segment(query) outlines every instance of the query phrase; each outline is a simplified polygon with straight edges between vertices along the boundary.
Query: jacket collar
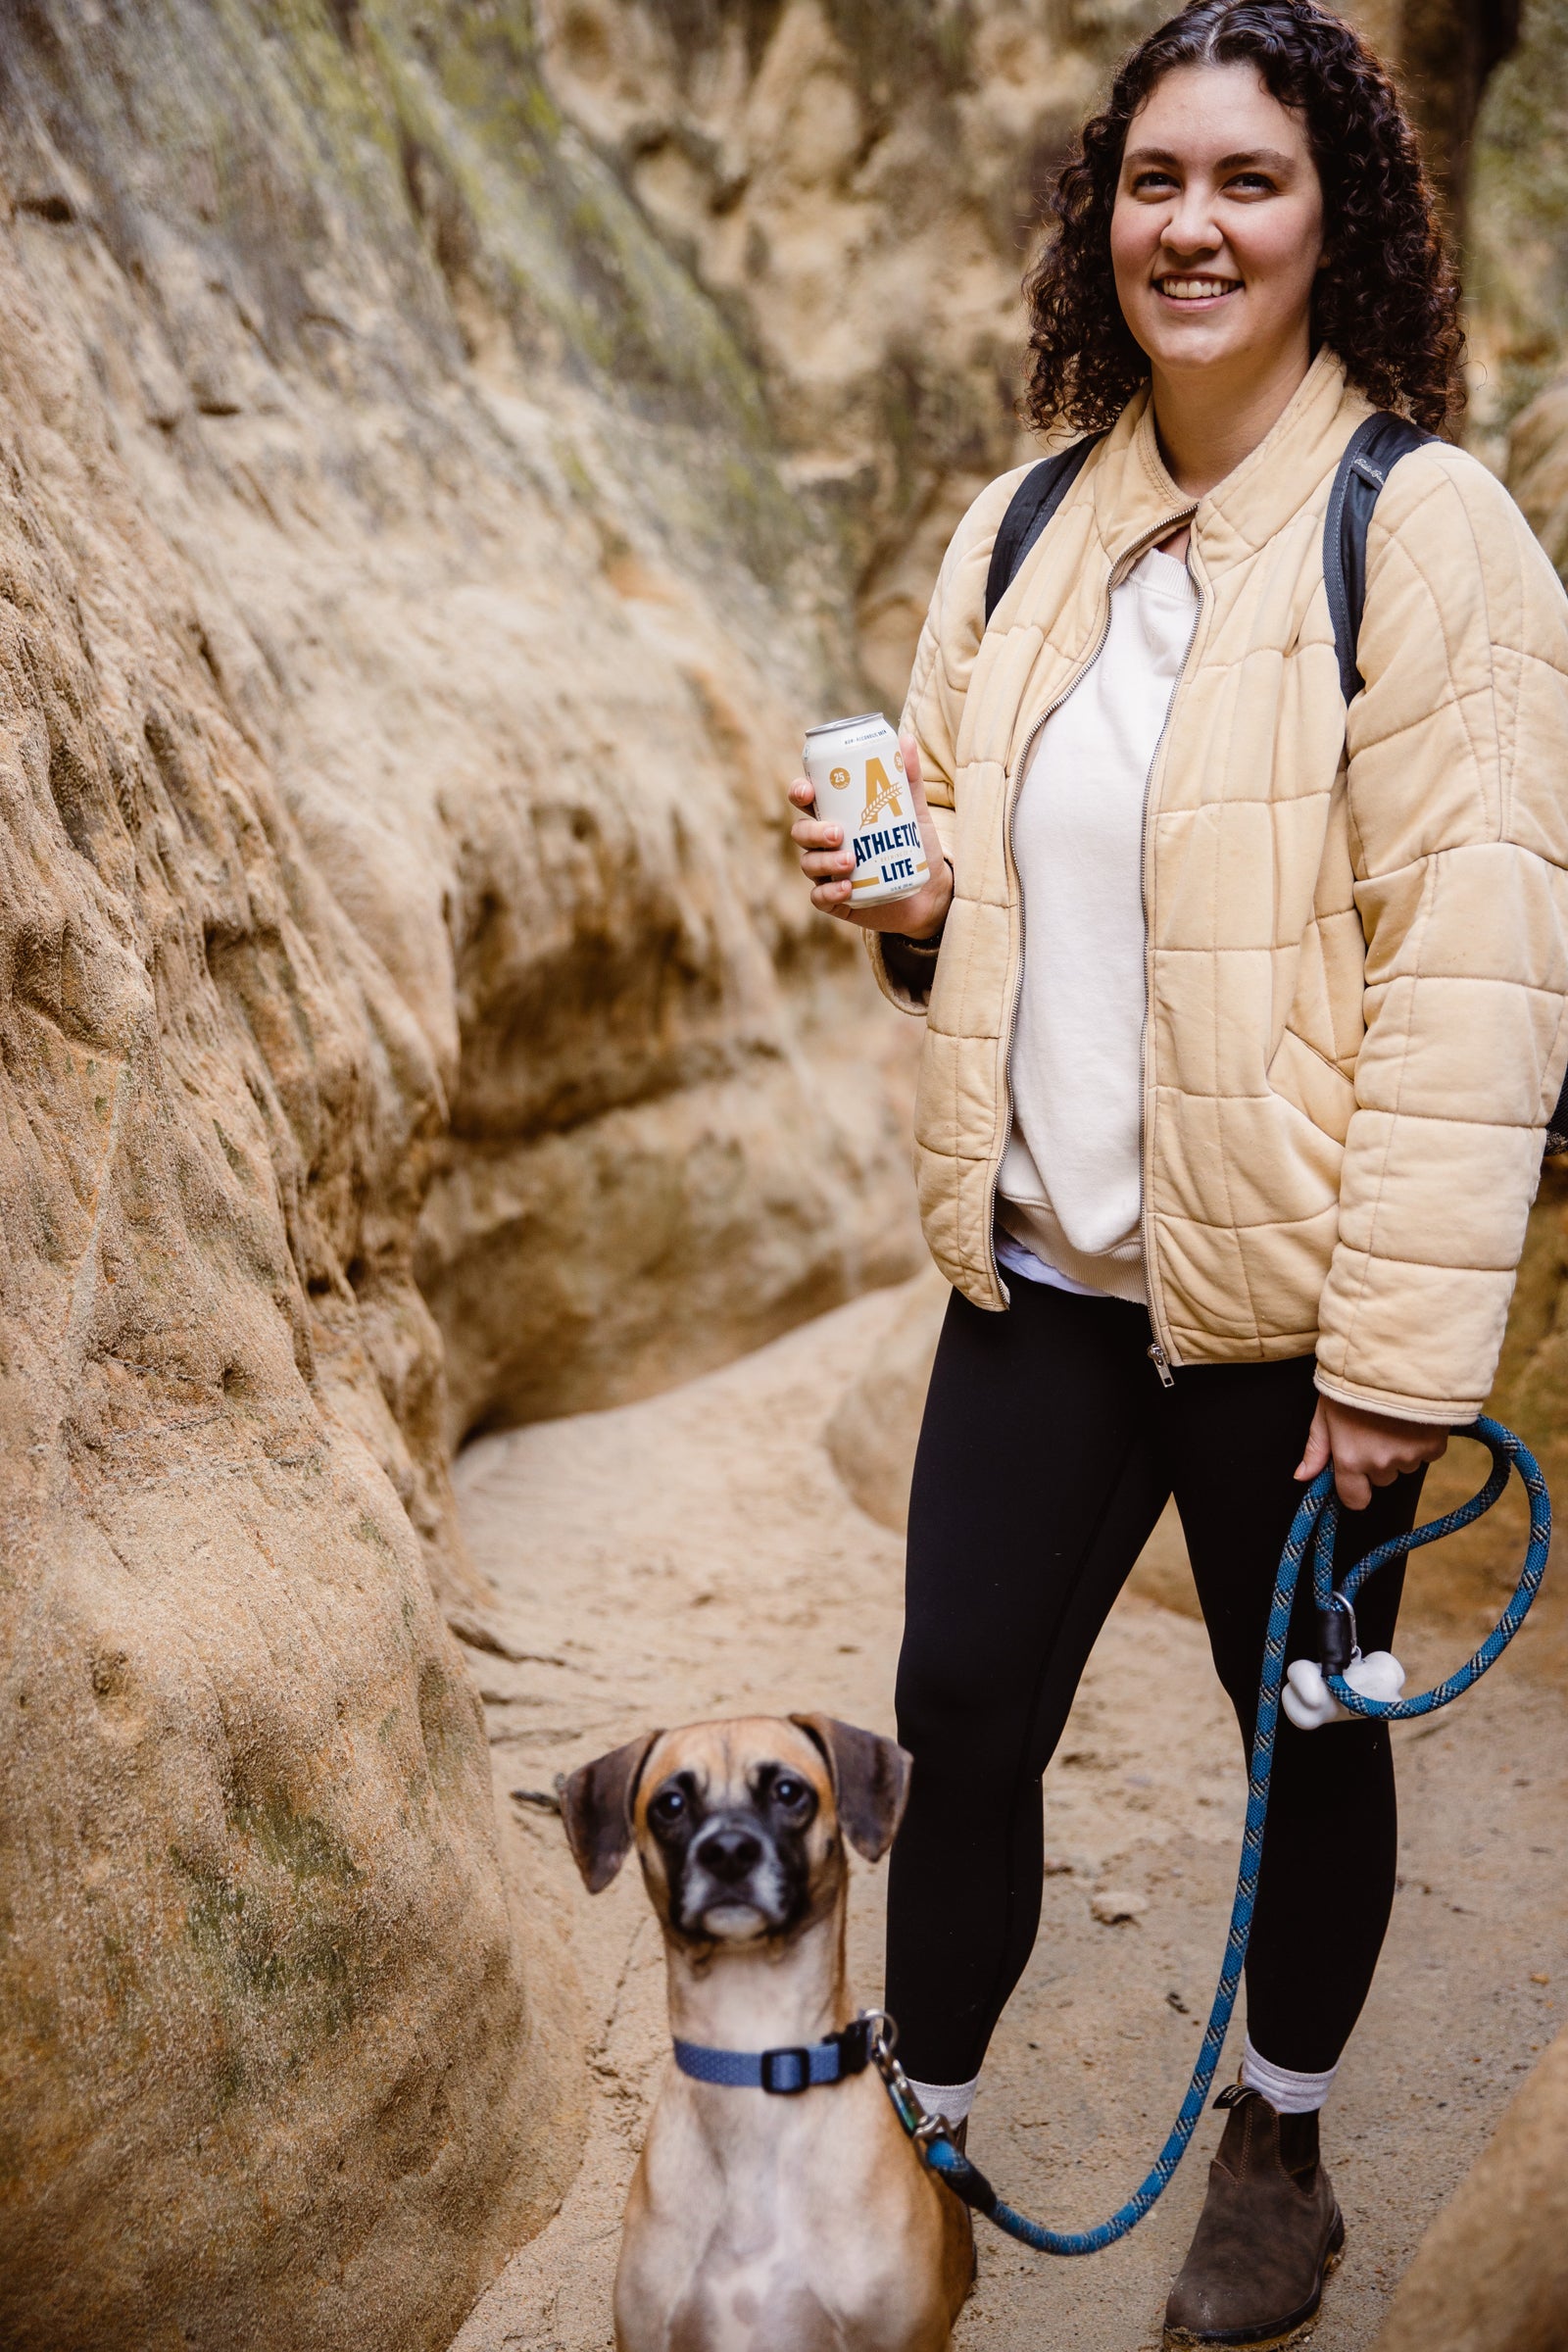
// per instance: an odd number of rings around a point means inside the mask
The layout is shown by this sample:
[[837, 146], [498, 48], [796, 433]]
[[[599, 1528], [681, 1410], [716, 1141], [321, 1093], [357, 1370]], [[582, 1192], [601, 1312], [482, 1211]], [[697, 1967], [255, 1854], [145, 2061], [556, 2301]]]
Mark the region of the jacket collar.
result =
[[1108, 435], [1092, 476], [1097, 527], [1113, 565], [1166, 522], [1172, 524], [1188, 514], [1204, 566], [1211, 574], [1251, 554], [1284, 527], [1331, 475], [1354, 429], [1373, 410], [1363, 394], [1348, 384], [1343, 363], [1324, 345], [1282, 415], [1259, 445], [1197, 505], [1173, 482], [1160, 456], [1148, 387], [1137, 394]]

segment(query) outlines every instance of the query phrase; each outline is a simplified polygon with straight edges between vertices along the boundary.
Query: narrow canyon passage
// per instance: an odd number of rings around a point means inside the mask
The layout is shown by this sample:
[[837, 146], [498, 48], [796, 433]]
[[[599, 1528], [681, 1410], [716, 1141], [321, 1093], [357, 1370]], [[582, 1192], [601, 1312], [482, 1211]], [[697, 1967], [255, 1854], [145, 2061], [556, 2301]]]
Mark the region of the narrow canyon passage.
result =
[[[611, 2345], [610, 2297], [623, 2198], [666, 2048], [660, 1940], [633, 1869], [594, 1902], [582, 1892], [555, 1817], [509, 1792], [550, 1789], [555, 1776], [654, 1723], [810, 1706], [890, 1731], [903, 1544], [849, 1501], [822, 1443], [823, 1422], [901, 1312], [905, 1293], [865, 1297], [719, 1372], [649, 1401], [482, 1440], [460, 1458], [457, 1489], [468, 1540], [500, 1595], [494, 1620], [514, 1658], [476, 1654], [498, 1788], [560, 1913], [589, 2000], [592, 2114], [586, 2161], [561, 2212], [480, 2299], [452, 2352], [598, 2352]], [[1141, 2179], [1175, 2112], [1200, 2036], [1223, 1943], [1242, 1810], [1243, 1770], [1198, 1623], [1131, 1594], [1109, 1621], [1047, 1786], [1047, 1908], [1034, 1961], [994, 2045], [973, 2126], [973, 2153], [1013, 2203], [1061, 2226], [1098, 2221]], [[1326, 2146], [1350, 2236], [1314, 2340], [1323, 2352], [1367, 2347], [1421, 2231], [1484, 2144], [1507, 2099], [1560, 2022], [1568, 1937], [1563, 1828], [1568, 1757], [1560, 1699], [1532, 1675], [1530, 1638], [1456, 1710], [1401, 1733], [1402, 1890], [1382, 1972], [1332, 2106]], [[1090, 2263], [1046, 2263], [981, 2226], [980, 2283], [957, 2332], [964, 2352], [1133, 2352], [1157, 2344], [1164, 2296], [1195, 2221], [1220, 2118], [1209, 2117], [1167, 2197], [1127, 2242]], [[856, 1867], [851, 1966], [858, 1998], [877, 1996], [884, 1874]], [[1442, 1638], [1415, 1628], [1404, 1646], [1414, 1683], [1426, 1684], [1457, 1655], [1451, 1625]]]

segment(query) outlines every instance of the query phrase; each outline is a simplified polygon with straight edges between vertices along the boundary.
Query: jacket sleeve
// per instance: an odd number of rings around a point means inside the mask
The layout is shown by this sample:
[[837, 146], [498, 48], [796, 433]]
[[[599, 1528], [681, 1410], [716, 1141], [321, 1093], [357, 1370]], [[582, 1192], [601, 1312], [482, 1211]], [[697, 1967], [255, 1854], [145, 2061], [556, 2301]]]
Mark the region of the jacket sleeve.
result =
[[1568, 598], [1509, 496], [1477, 462], [1452, 449], [1427, 448], [1396, 466], [1373, 514], [1359, 658], [1365, 687], [1348, 713], [1348, 792], [1355, 896], [1366, 945], [1362, 1038], [1341, 1179], [1338, 1239], [1320, 1306], [1317, 1387], [1329, 1396], [1399, 1417], [1457, 1424], [1481, 1410], [1494, 1375], [1545, 1134], [1568, 1054]]
[[[922, 629], [899, 730], [916, 736], [926, 795], [945, 855], [953, 860], [957, 766], [956, 748], [967, 687], [985, 628], [985, 587], [993, 545], [1011, 496], [1031, 466], [1025, 465], [990, 483], [969, 506], [946, 552]], [[862, 933], [879, 987], [902, 1011], [925, 1013], [937, 958], [885, 954], [880, 933], [868, 930]]]

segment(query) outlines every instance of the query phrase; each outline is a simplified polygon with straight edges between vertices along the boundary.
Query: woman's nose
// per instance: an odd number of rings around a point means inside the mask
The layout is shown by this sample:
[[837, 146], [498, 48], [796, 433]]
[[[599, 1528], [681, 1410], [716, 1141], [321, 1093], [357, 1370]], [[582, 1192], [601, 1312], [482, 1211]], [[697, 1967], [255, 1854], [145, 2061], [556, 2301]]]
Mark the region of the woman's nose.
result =
[[1162, 232], [1161, 242], [1169, 251], [1184, 258], [1213, 254], [1223, 239], [1213, 216], [1213, 210], [1206, 191], [1190, 190], [1184, 192], [1173, 204]]

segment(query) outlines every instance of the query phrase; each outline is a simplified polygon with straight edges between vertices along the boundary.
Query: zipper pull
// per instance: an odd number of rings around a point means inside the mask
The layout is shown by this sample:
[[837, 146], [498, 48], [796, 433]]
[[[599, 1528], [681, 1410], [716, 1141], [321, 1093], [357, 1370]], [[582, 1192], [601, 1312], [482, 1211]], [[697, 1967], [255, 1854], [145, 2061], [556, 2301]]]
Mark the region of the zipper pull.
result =
[[1174, 1379], [1164, 1350], [1161, 1345], [1156, 1341], [1151, 1344], [1146, 1352], [1155, 1368], [1162, 1388], [1168, 1391], [1174, 1389]]

